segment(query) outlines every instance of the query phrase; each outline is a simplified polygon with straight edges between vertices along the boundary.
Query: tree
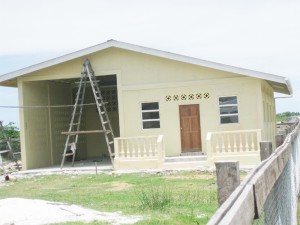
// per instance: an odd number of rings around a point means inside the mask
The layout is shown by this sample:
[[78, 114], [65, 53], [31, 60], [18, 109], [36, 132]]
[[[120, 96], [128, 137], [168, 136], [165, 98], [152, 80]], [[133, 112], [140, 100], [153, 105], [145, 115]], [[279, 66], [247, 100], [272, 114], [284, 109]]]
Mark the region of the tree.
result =
[[298, 112], [290, 112], [289, 111], [285, 112], [276, 114], [276, 121], [286, 121], [289, 117], [296, 116], [300, 116], [300, 113]]
[[[20, 132], [18, 127], [13, 122], [9, 122], [7, 125], [3, 125], [3, 132], [0, 132], [0, 140], [6, 139], [5, 138], [4, 136], [6, 136], [6, 138], [13, 139], [19, 139], [20, 137]], [[18, 141], [11, 141], [11, 146], [14, 152], [20, 152], [20, 142]], [[7, 149], [7, 145], [6, 142], [0, 144], [0, 150], [3, 149], [1, 150]], [[4, 131], [4, 135], [3, 133]]]

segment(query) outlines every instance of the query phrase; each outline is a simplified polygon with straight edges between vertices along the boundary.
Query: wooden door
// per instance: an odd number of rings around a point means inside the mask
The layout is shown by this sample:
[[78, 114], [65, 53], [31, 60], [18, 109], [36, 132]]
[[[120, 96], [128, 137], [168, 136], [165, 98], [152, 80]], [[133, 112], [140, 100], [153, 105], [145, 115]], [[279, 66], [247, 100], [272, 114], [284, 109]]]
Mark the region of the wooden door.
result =
[[181, 142], [182, 152], [196, 152], [201, 151], [201, 140], [200, 121], [199, 108], [199, 104], [194, 104], [190, 105], [179, 105], [180, 120], [181, 138]]

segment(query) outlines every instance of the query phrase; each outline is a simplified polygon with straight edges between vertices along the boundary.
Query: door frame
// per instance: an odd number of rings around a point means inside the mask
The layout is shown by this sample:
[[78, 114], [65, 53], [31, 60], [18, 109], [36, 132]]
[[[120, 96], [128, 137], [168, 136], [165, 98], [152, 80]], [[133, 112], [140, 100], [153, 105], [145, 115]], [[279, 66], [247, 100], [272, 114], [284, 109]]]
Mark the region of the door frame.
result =
[[[179, 105], [179, 116], [180, 134], [181, 152], [181, 153], [194, 152], [202, 152], [202, 146], [201, 129], [201, 123], [200, 108], [200, 104], [198, 103], [199, 104], [195, 103], [197, 104], [189, 104]], [[189, 106], [197, 106], [197, 118], [198, 126], [196, 126], [196, 129], [198, 129], [198, 133], [199, 133], [197, 137], [199, 142], [198, 146], [199, 148], [194, 149], [192, 148], [188, 149], [184, 149], [183, 143], [183, 139], [182, 126], [182, 113], [181, 108], [183, 107], [187, 107]], [[189, 140], [192, 142], [193, 142], [192, 139]], [[192, 136], [190, 136], [190, 138], [192, 138]], [[191, 134], [192, 135], [192, 131]], [[191, 129], [191, 126], [190, 127]]]

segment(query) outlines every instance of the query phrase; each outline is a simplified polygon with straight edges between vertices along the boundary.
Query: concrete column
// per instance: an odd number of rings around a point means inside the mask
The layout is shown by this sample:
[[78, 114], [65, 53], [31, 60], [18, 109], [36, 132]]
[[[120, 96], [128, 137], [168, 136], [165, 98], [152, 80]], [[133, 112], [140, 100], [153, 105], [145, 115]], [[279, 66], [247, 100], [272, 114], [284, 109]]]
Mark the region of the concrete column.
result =
[[239, 166], [239, 162], [237, 161], [217, 161], [219, 162], [215, 162], [217, 179], [218, 199], [219, 205], [220, 207], [237, 187], [239, 186], [240, 182]]
[[277, 132], [278, 134], [283, 135], [284, 138], [284, 140], [287, 134], [285, 129], [278, 129]]
[[280, 134], [279, 134], [275, 136], [276, 142], [276, 148], [283, 144], [284, 140], [285, 140], [284, 135]]
[[260, 143], [260, 155], [261, 161], [262, 161], [268, 158], [272, 153], [272, 142], [268, 141], [263, 141], [261, 142]]

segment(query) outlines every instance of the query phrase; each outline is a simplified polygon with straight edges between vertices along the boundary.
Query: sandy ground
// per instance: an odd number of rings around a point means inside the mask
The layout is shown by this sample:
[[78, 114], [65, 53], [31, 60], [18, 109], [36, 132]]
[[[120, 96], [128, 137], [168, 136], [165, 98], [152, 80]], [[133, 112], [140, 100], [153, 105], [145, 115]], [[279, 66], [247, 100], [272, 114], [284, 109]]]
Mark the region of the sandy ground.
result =
[[140, 216], [125, 216], [120, 212], [111, 213], [105, 212], [100, 212], [95, 210], [87, 209], [81, 207], [76, 205], [70, 205], [65, 203], [44, 201], [45, 200], [14, 198], [8, 198], [0, 200], [0, 225], [40, 225], [47, 224], [60, 223], [72, 221], [77, 221], [90, 222], [95, 220], [104, 222], [108, 222], [115, 225], [124, 224], [133, 224], [137, 222], [143, 218]]

